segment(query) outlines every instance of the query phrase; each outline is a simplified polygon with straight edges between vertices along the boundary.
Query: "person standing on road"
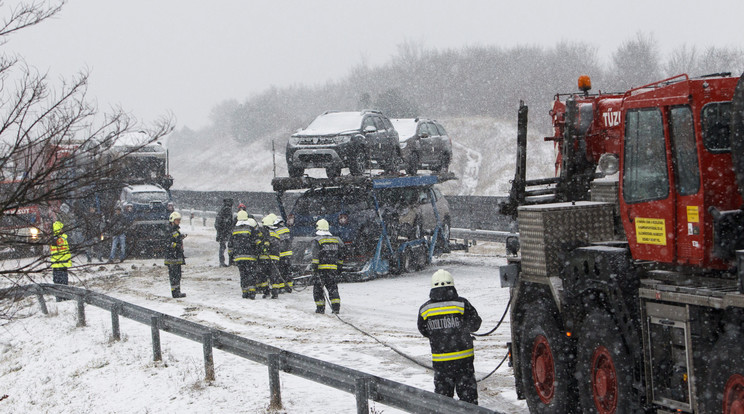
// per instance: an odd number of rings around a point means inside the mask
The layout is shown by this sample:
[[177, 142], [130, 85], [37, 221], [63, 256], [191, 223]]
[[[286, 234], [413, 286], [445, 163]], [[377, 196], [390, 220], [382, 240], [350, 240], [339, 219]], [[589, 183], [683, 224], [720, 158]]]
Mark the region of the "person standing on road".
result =
[[316, 306], [316, 313], [325, 313], [325, 300], [323, 288], [327, 289], [329, 299], [331, 303], [332, 313], [338, 314], [340, 310], [340, 297], [336, 279], [338, 273], [343, 262], [343, 243], [341, 239], [331, 234], [329, 224], [325, 219], [319, 219], [316, 224], [316, 235], [311, 244], [312, 256], [312, 267], [314, 276], [313, 295]]
[[430, 299], [420, 307], [417, 324], [420, 332], [423, 336], [429, 338], [433, 363], [435, 392], [452, 398], [456, 389], [459, 400], [478, 405], [477, 384], [474, 371], [474, 353], [472, 333], [479, 329], [482, 321], [476, 310], [467, 299], [460, 297], [455, 288], [453, 278], [447, 270], [439, 269], [433, 275], [431, 281]]
[[98, 258], [99, 262], [103, 262], [103, 254], [101, 250], [101, 233], [103, 221], [102, 216], [97, 211], [96, 206], [92, 205], [88, 207], [88, 211], [83, 218], [84, 220], [83, 226], [85, 242], [84, 243], [87, 262], [91, 263], [94, 256]]
[[169, 217], [169, 221], [171, 226], [170, 233], [166, 241], [164, 263], [168, 268], [169, 278], [171, 289], [172, 298], [182, 298], [187, 295], [181, 292], [180, 288], [181, 274], [181, 266], [185, 264], [185, 259], [183, 245], [183, 240], [187, 235], [180, 233], [180, 227], [181, 215], [177, 212], [172, 212]]
[[238, 268], [240, 277], [240, 284], [243, 298], [255, 299], [256, 293], [257, 262], [259, 245], [260, 241], [258, 234], [256, 220], [248, 215], [247, 211], [239, 211], [237, 214], [237, 221], [228, 244], [233, 251], [234, 261]]
[[113, 262], [116, 256], [117, 248], [120, 252], [119, 253], [120, 262], [123, 262], [126, 256], [126, 233], [129, 227], [130, 222], [128, 217], [122, 211], [122, 207], [117, 205], [115, 208], [114, 214], [110, 220], [108, 226], [109, 233], [112, 235], [112, 242], [109, 257], [109, 263]]
[[[68, 268], [71, 267], [71, 255], [67, 239], [67, 235], [62, 232], [64, 226], [61, 221], [55, 221], [53, 224], [53, 230], [54, 236], [50, 248], [50, 257], [53, 279], [53, 283], [56, 284], [68, 285]], [[58, 297], [56, 301], [61, 301], [62, 299]]]
[[279, 269], [280, 275], [285, 284], [284, 288], [287, 293], [291, 293], [293, 288], [293, 282], [291, 268], [291, 263], [293, 254], [292, 247], [292, 242], [289, 228], [285, 224], [284, 220], [280, 217], [276, 217], [274, 224], [275, 232], [280, 239], [279, 248], [280, 252]]
[[214, 226], [216, 230], [216, 240], [219, 244], [219, 252], [218, 254], [220, 267], [228, 267], [224, 257], [227, 243], [232, 233], [233, 222], [232, 207], [233, 200], [230, 198], [225, 198], [223, 201], [223, 205], [216, 217]]
[[278, 267], [280, 258], [280, 238], [276, 233], [273, 224], [276, 218], [274, 214], [269, 214], [262, 219], [263, 228], [263, 245], [261, 253], [259, 257], [261, 279], [266, 281], [262, 285], [264, 293], [262, 297], [266, 298], [270, 294], [272, 299], [278, 298], [278, 292], [284, 289], [285, 285], [281, 278]]

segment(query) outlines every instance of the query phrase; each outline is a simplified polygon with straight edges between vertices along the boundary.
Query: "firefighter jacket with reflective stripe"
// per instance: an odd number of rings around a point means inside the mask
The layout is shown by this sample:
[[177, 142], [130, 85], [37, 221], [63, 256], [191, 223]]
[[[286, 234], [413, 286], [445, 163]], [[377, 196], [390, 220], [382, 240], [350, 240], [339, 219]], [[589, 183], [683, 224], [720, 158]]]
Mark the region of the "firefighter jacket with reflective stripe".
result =
[[168, 238], [166, 240], [164, 264], [169, 265], [180, 265], [185, 264], [183, 245], [183, 240], [184, 236], [180, 233], [180, 227], [174, 224], [171, 228]]
[[279, 246], [280, 254], [280, 258], [283, 260], [290, 259], [293, 254], [290, 234], [290, 230], [285, 226], [277, 226], [275, 232], [280, 240]]
[[444, 362], [474, 357], [472, 333], [480, 329], [481, 319], [474, 308], [467, 299], [459, 297], [453, 286], [431, 288], [430, 299], [420, 307], [417, 324], [420, 332], [423, 336], [429, 338], [433, 362]]
[[340, 238], [332, 235], [328, 232], [324, 232], [318, 231], [312, 242], [312, 270], [331, 270], [335, 271], [340, 269], [340, 267], [343, 263], [343, 243]]
[[55, 236], [50, 247], [50, 252], [51, 268], [66, 268], [71, 266], [71, 254], [70, 252], [66, 234], [60, 234]]
[[257, 260], [259, 251], [259, 244], [261, 241], [259, 237], [259, 232], [250, 226], [249, 226], [247, 221], [238, 221], [233, 231], [229, 243], [233, 253], [233, 261], [238, 262], [247, 261], [254, 262]]
[[280, 257], [280, 239], [273, 228], [265, 226], [262, 232], [263, 237], [262, 238], [261, 251], [259, 257], [260, 260], [270, 260], [273, 262], [278, 262]]

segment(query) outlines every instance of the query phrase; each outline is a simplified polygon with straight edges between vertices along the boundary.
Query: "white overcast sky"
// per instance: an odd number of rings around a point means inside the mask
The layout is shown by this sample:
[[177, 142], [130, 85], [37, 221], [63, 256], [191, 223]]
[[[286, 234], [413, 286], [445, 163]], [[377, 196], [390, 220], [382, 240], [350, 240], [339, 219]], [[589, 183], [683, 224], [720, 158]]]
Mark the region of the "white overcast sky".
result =
[[419, 43], [428, 48], [456, 48], [469, 45], [495, 45], [509, 47], [520, 44], [552, 46], [559, 41], [583, 41], [597, 46], [602, 59], [608, 59], [617, 47], [640, 31], [654, 36], [664, 54], [683, 44], [700, 48], [711, 46], [744, 47], [744, 0], [633, 0], [611, 1], [585, 0], [542, 1], [514, 0], [386, 0], [366, 1], [344, 0], [70, 0], [58, 17], [12, 36], [4, 52], [21, 54], [34, 66], [57, 77], [68, 77], [85, 68], [91, 71], [89, 93], [102, 109], [118, 104], [142, 120], [151, 121], [169, 111], [176, 115], [178, 126], [205, 127], [212, 106], [231, 97], [240, 101], [273, 85], [281, 87], [296, 84], [315, 85], [345, 76], [351, 67], [363, 61], [375, 66], [387, 62], [397, 51], [397, 46], [405, 41]]

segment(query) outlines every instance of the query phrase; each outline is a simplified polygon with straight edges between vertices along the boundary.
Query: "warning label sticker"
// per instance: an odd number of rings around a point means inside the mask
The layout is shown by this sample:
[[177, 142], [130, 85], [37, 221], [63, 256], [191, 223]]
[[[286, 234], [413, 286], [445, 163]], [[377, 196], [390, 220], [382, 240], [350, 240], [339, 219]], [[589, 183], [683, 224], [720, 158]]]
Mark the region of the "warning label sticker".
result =
[[662, 245], [666, 245], [666, 236], [665, 223], [664, 219], [640, 218], [635, 218], [635, 224], [637, 243], [642, 244]]
[[698, 223], [699, 221], [699, 213], [698, 206], [688, 206], [686, 207], [687, 213], [687, 219], [688, 223]]

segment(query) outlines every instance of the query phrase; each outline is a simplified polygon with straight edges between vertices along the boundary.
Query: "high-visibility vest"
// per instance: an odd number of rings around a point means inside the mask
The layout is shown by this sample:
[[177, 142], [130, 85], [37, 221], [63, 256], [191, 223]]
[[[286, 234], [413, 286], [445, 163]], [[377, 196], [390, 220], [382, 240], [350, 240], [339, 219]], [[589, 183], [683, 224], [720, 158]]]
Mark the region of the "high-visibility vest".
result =
[[66, 234], [61, 234], [56, 236], [50, 248], [51, 268], [66, 268], [71, 266], [71, 254], [70, 252]]

